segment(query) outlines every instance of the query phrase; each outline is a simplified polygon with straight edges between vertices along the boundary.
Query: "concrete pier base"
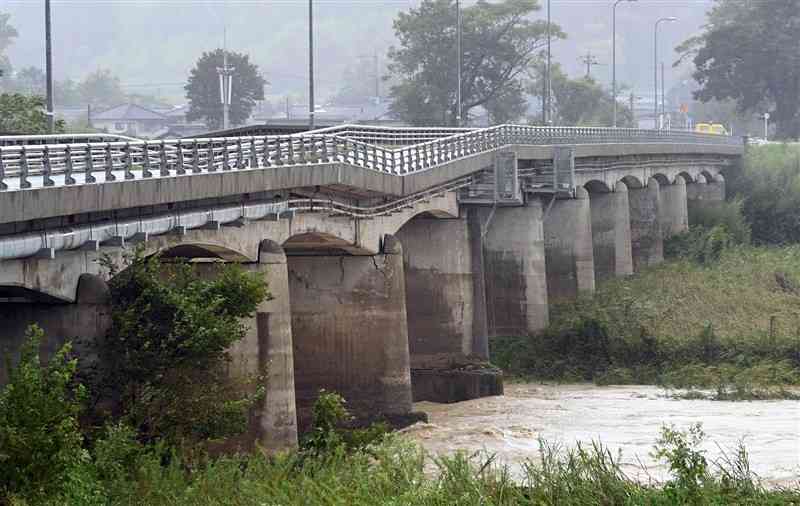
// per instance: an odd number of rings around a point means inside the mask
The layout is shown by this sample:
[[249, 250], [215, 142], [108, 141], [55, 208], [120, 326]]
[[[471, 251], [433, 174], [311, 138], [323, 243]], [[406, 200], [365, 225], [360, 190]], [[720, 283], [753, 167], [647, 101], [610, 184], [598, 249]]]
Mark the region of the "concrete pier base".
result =
[[592, 223], [589, 194], [584, 188], [580, 187], [576, 191], [576, 198], [555, 200], [552, 204], [544, 204], [548, 210], [544, 218], [545, 257], [548, 299], [550, 303], [576, 298], [579, 293], [594, 293], [595, 285], [592, 231]]
[[675, 235], [688, 230], [687, 187], [686, 183], [682, 177], [678, 177], [674, 184], [666, 185], [660, 185], [660, 196], [659, 217], [662, 232], [665, 238]]
[[646, 267], [663, 262], [663, 235], [659, 218], [660, 214], [660, 186], [657, 180], [650, 178], [646, 186], [642, 188], [630, 188], [628, 193], [631, 230], [631, 247], [634, 272], [637, 272]]
[[299, 428], [302, 433], [310, 427], [312, 407], [321, 389], [338, 392], [348, 401], [348, 407], [358, 420], [364, 421], [383, 416], [394, 418], [410, 414], [412, 401], [402, 246], [396, 238], [386, 235], [382, 253], [374, 256], [292, 256], [288, 257], [290, 298], [292, 306], [292, 324], [296, 398]]
[[542, 330], [548, 323], [548, 305], [543, 224], [542, 219], [542, 203], [537, 199], [530, 199], [523, 207], [477, 208], [475, 216], [483, 237], [484, 268], [486, 288], [487, 318], [490, 336], [512, 335], [525, 335]]
[[627, 186], [620, 182], [615, 185], [613, 192], [603, 191], [590, 191], [590, 203], [592, 219], [592, 241], [593, 245], [595, 277], [596, 281], [606, 280], [618, 276], [626, 276], [633, 273], [633, 263], [631, 253], [631, 236], [629, 203]]

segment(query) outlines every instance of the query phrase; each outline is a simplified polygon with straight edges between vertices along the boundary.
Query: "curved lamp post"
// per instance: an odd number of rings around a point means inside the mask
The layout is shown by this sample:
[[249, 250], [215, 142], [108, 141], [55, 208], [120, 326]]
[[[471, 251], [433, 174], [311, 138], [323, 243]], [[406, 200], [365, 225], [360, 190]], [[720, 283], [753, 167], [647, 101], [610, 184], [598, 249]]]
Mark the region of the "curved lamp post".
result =
[[654, 129], [658, 129], [658, 124], [657, 124], [659, 116], [658, 111], [658, 28], [660, 23], [665, 22], [674, 22], [678, 20], [678, 18], [671, 16], [658, 19], [655, 23], [654, 32]]

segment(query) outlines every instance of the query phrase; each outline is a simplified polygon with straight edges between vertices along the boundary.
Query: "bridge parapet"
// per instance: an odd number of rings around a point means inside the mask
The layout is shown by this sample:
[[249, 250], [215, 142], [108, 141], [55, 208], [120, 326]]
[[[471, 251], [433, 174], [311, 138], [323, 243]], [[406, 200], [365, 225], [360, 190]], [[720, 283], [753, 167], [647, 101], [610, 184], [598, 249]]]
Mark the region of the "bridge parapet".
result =
[[[670, 144], [730, 147], [741, 151], [743, 144], [740, 138], [688, 132], [627, 129], [502, 125], [494, 127], [461, 132], [444, 129], [436, 132], [446, 136], [410, 145], [401, 145], [409, 139], [424, 138], [426, 129], [397, 130], [347, 126], [288, 136], [240, 137], [158, 141], [139, 141], [8, 146], [0, 147], [0, 189], [5, 191], [45, 187], [109, 182], [119, 179], [132, 180], [279, 166], [303, 166], [336, 162], [386, 174], [403, 176], [427, 171], [454, 161], [514, 145], [547, 146], [597, 144]], [[400, 148], [392, 149], [385, 146], [399, 144]]]

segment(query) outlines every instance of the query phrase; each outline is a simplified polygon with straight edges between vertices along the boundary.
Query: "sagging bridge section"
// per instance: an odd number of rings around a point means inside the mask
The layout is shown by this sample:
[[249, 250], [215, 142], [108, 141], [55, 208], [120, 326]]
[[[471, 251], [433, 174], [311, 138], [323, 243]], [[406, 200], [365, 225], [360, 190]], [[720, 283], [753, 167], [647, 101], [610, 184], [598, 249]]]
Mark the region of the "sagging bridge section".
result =
[[267, 395], [254, 436], [270, 449], [290, 448], [309, 421], [309, 409], [320, 387], [341, 392], [358, 415], [400, 417], [410, 412], [412, 400], [455, 400], [491, 393], [491, 386], [434, 372], [488, 356], [488, 337], [536, 332], [548, 324], [548, 304], [594, 290], [597, 280], [628, 275], [663, 260], [663, 238], [686, 229], [690, 206], [712, 205], [724, 198], [723, 168], [740, 160], [744, 144], [737, 138], [679, 132], [591, 128], [549, 128], [507, 125], [485, 129], [396, 129], [347, 125], [284, 136], [247, 136], [150, 142], [123, 139], [90, 139], [80, 142], [41, 138], [0, 144], [0, 348], [17, 349], [28, 324], [38, 322], [48, 333], [47, 352], [64, 340], [102, 335], [109, 325], [107, 286], [98, 260], [105, 254], [119, 262], [131, 245], [142, 244], [147, 253], [192, 259], [195, 263], [236, 262], [263, 276], [275, 298], [262, 304], [248, 323], [248, 336], [232, 350], [238, 370], [249, 373], [267, 367]]

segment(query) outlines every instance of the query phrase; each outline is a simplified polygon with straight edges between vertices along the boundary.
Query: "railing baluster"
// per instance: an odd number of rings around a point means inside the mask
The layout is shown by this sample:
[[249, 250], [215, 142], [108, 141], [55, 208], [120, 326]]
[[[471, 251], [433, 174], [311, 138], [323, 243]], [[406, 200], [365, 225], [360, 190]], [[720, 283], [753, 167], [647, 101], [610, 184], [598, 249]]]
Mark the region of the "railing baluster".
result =
[[71, 145], [67, 144], [64, 151], [64, 185], [70, 185], [75, 184], [75, 180], [72, 175], [73, 173], [73, 165]]
[[6, 177], [5, 163], [3, 159], [3, 152], [0, 148], [0, 191], [7, 190], [8, 186], [4, 181]]
[[243, 145], [241, 137], [237, 137], [236, 144], [237, 155], [236, 156], [236, 169], [240, 170], [244, 168]]
[[229, 142], [228, 138], [223, 138], [223, 160], [222, 171], [231, 171], [230, 160]]
[[254, 137], [249, 137], [249, 151], [250, 149], [249, 158], [249, 165], [251, 169], [258, 168], [258, 158], [256, 148], [256, 142]]
[[54, 186], [54, 182], [51, 177], [51, 166], [50, 153], [49, 146], [45, 145], [43, 149], [42, 162], [42, 170], [43, 186], [48, 187]]
[[132, 155], [130, 151], [130, 143], [126, 143], [124, 149], [123, 155], [124, 171], [124, 179], [129, 180], [135, 177], [132, 171]]
[[162, 140], [159, 144], [159, 172], [161, 176], [166, 177], [170, 176], [171, 174], [168, 164], [167, 158], [166, 147], [166, 143]]
[[295, 163], [293, 140], [291, 137], [287, 137], [288, 144], [287, 158], [288, 164], [290, 164], [291, 165]]
[[97, 179], [93, 176], [94, 164], [92, 148], [92, 144], [88, 143], [86, 147], [85, 160], [84, 174], [84, 179], [85, 183], [95, 183]]
[[105, 178], [106, 181], [114, 181], [117, 179], [113, 173], [113, 157], [110, 143], [106, 143], [104, 149]]
[[186, 173], [183, 144], [181, 140], [178, 140], [176, 144], [177, 153], [177, 157], [176, 174], [179, 175], [183, 175]]
[[215, 140], [209, 140], [206, 145], [206, 170], [209, 172], [217, 172], [216, 157], [216, 151]]
[[197, 139], [192, 142], [192, 172], [196, 174], [202, 172], [202, 169], [200, 165], [200, 153]]
[[143, 178], [152, 178], [152, 168], [151, 164], [150, 155], [149, 145], [148, 141], [144, 141], [142, 148], [143, 168], [143, 172], [142, 174]]
[[28, 180], [28, 165], [27, 148], [23, 145], [21, 150], [20, 165], [20, 188], [25, 189], [31, 187], [31, 183]]
[[271, 161], [269, 157], [269, 138], [265, 134], [263, 143], [260, 148], [264, 150], [261, 159], [264, 165], [264, 167], [268, 167], [272, 165]]
[[283, 165], [281, 150], [280, 139], [281, 138], [277, 137], [275, 139], [275, 144], [274, 165], [278, 166]]

